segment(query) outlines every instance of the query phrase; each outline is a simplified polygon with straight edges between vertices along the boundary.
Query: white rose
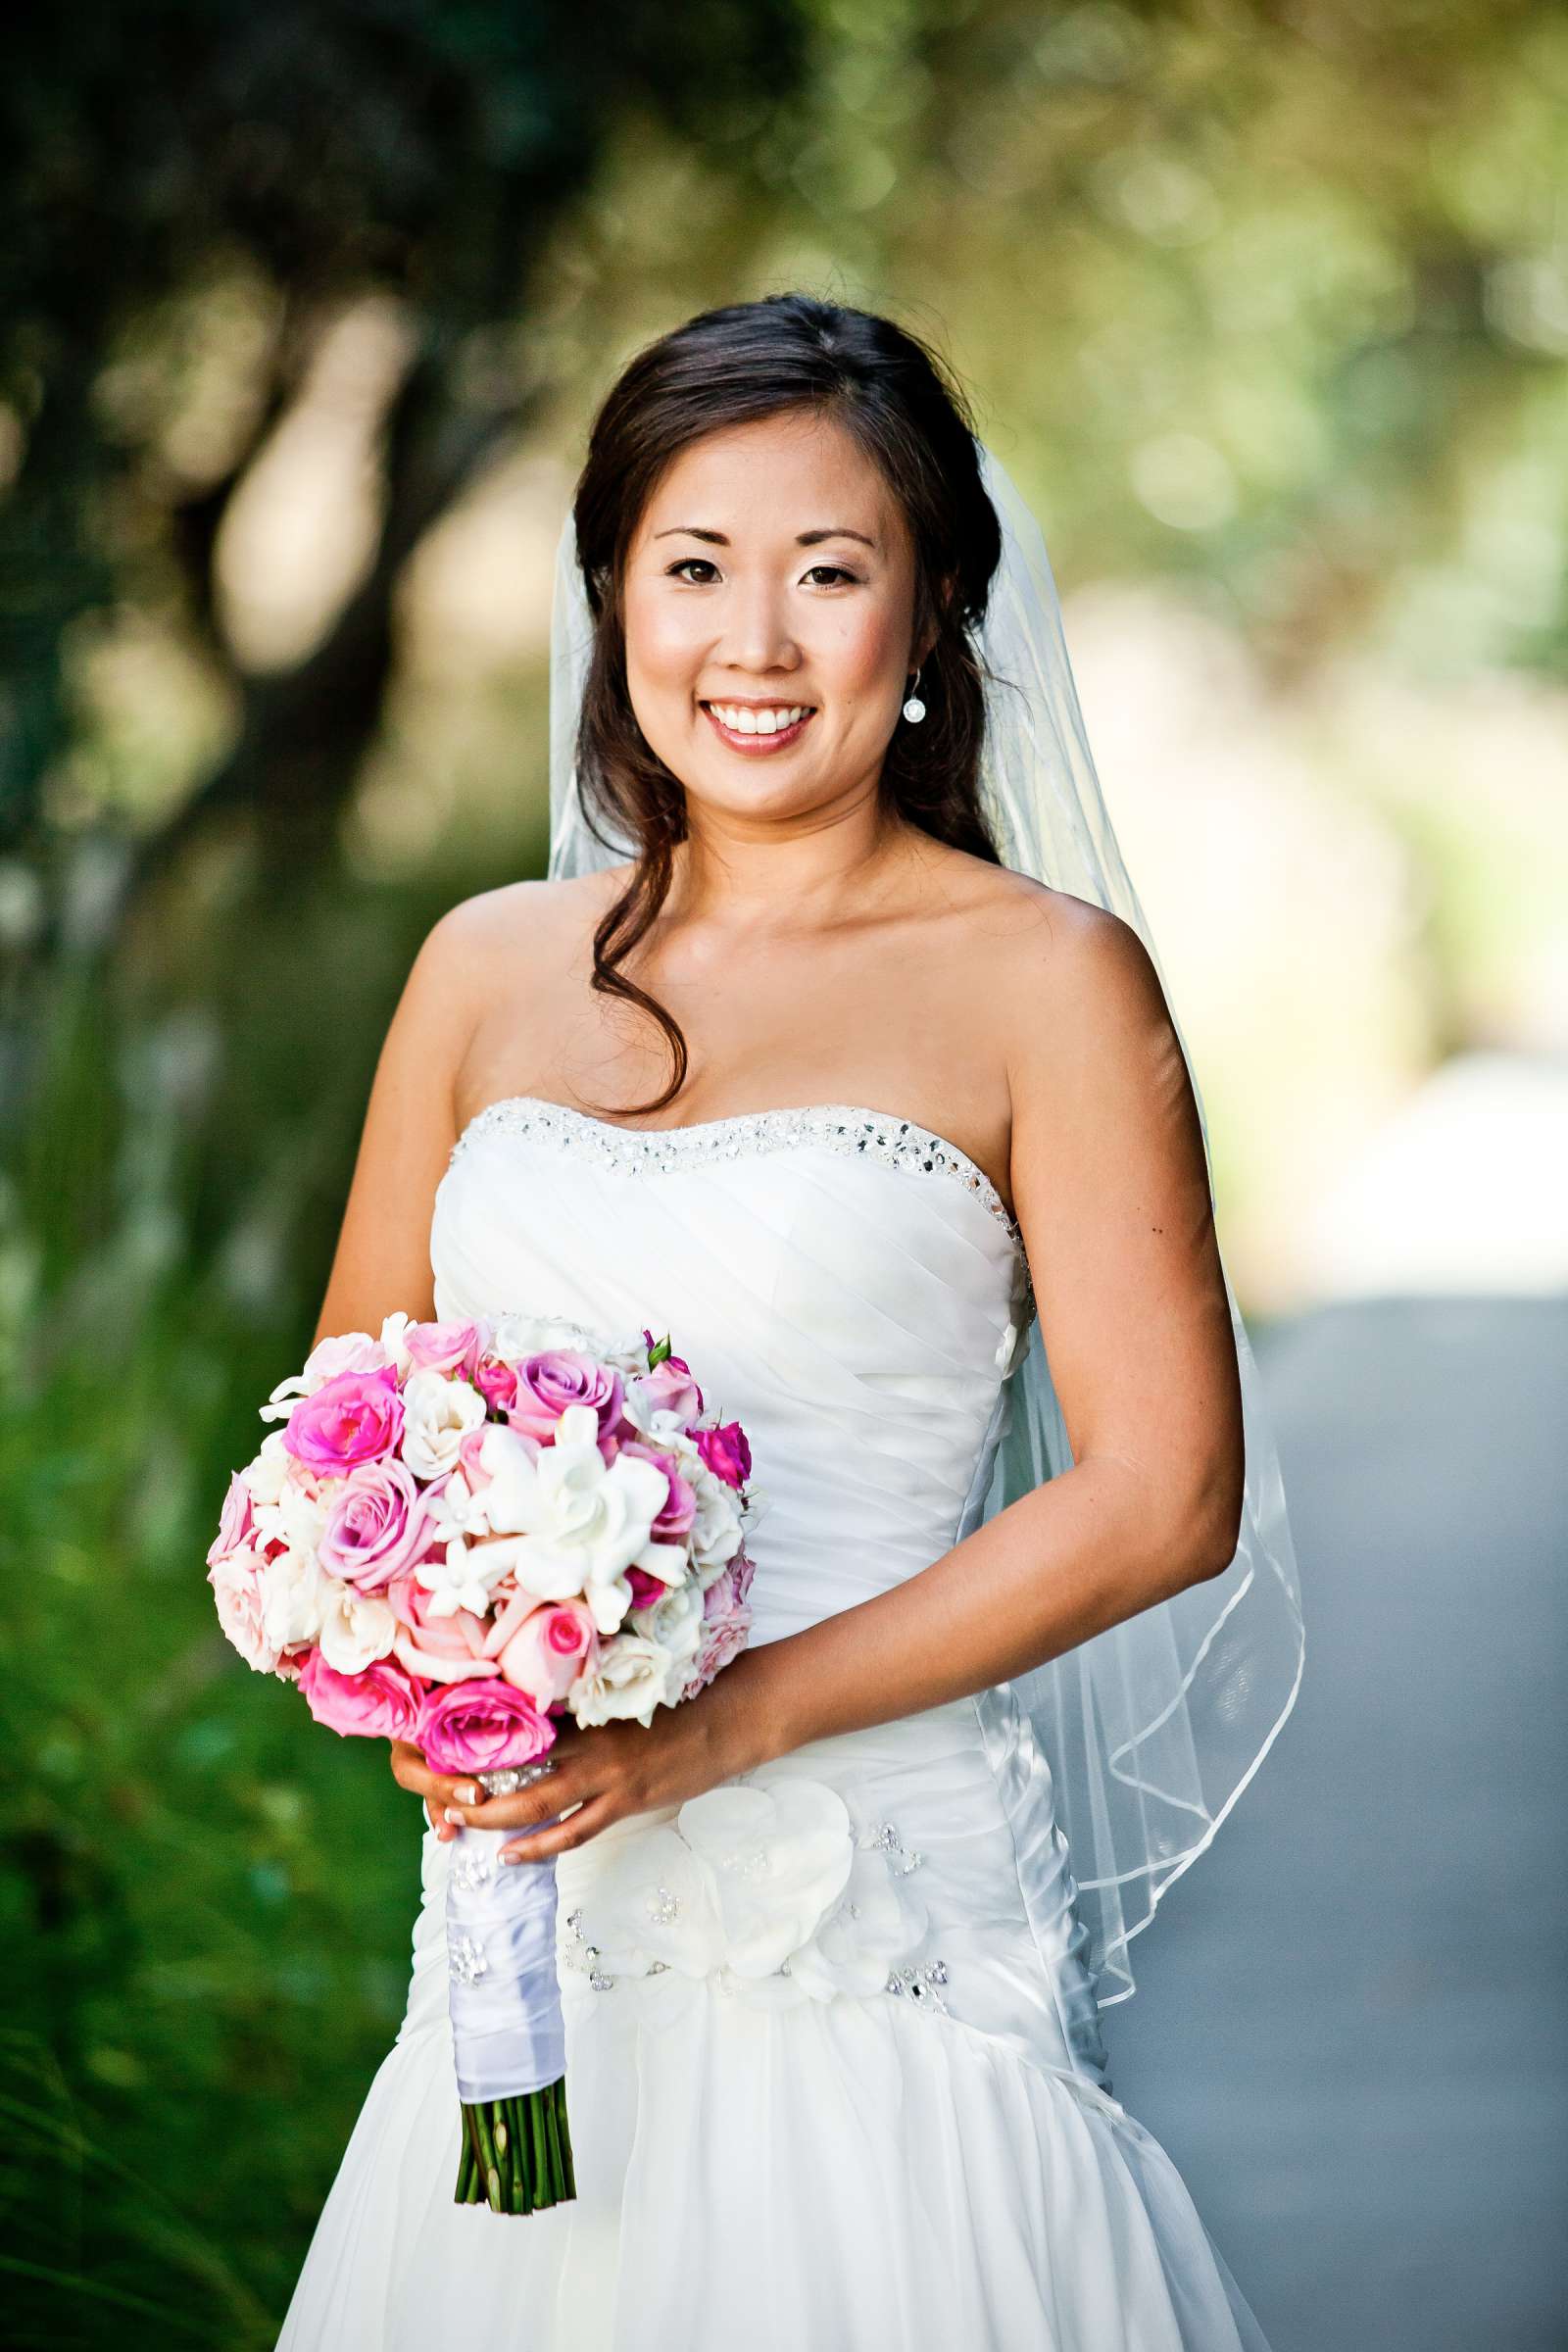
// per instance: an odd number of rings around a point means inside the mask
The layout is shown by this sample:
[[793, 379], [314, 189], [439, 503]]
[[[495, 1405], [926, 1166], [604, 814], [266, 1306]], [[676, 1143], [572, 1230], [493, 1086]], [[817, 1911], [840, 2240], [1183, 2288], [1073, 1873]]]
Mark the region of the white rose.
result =
[[292, 1457], [287, 1449], [283, 1430], [273, 1430], [264, 1441], [255, 1459], [239, 1474], [255, 1505], [276, 1503], [288, 1476]]
[[578, 1323], [564, 1316], [538, 1315], [518, 1310], [508, 1310], [494, 1321], [491, 1350], [508, 1364], [517, 1364], [532, 1355], [560, 1348], [570, 1348], [597, 1358], [599, 1352], [597, 1343]]
[[590, 1406], [571, 1406], [560, 1416], [554, 1441], [531, 1461], [518, 1444], [497, 1445], [509, 1433], [487, 1430], [480, 1456], [491, 1480], [482, 1496], [489, 1523], [501, 1540], [487, 1547], [505, 1553], [520, 1587], [543, 1601], [584, 1597], [601, 1634], [613, 1633], [622, 1623], [632, 1594], [624, 1571], [645, 1561], [655, 1575], [666, 1570], [668, 1546], [652, 1544], [652, 1524], [669, 1493], [665, 1475], [658, 1465], [623, 1452], [607, 1466], [599, 1447], [598, 1418]]
[[329, 1594], [327, 1588], [338, 1580], [328, 1579], [320, 1568], [314, 1551], [288, 1550], [278, 1554], [261, 1568], [265, 1640], [276, 1650], [317, 1640]]
[[694, 1579], [666, 1591], [658, 1602], [634, 1613], [634, 1630], [660, 1644], [669, 1660], [671, 1686], [677, 1691], [685, 1684], [687, 1667], [701, 1644], [705, 1603], [704, 1589]]
[[648, 1727], [656, 1707], [665, 1700], [669, 1686], [669, 1662], [663, 1646], [637, 1634], [621, 1633], [602, 1646], [596, 1667], [578, 1677], [567, 1694], [567, 1706], [578, 1724], [586, 1728], [614, 1720], [635, 1718]]
[[332, 1669], [347, 1676], [361, 1673], [369, 1663], [391, 1652], [398, 1622], [389, 1604], [378, 1595], [364, 1593], [337, 1578], [328, 1578], [320, 1628], [318, 1638], [322, 1656]]
[[689, 1469], [684, 1473], [693, 1483], [696, 1493], [696, 1511], [690, 1537], [693, 1553], [700, 1570], [718, 1570], [725, 1566], [741, 1546], [742, 1523], [733, 1499], [733, 1491], [700, 1461], [695, 1474]]
[[469, 1383], [427, 1367], [412, 1372], [402, 1391], [405, 1417], [401, 1452], [404, 1463], [416, 1476], [432, 1480], [456, 1469], [462, 1439], [486, 1421], [486, 1400]]

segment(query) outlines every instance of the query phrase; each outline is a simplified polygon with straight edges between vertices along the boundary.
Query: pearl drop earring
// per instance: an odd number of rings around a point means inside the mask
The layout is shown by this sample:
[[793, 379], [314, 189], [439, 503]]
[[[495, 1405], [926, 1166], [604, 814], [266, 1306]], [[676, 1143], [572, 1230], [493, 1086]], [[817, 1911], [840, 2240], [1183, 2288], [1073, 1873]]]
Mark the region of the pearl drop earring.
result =
[[919, 698], [915, 691], [920, 673], [917, 667], [909, 694], [903, 706], [903, 716], [911, 723], [916, 723], [923, 719], [926, 713], [926, 705]]

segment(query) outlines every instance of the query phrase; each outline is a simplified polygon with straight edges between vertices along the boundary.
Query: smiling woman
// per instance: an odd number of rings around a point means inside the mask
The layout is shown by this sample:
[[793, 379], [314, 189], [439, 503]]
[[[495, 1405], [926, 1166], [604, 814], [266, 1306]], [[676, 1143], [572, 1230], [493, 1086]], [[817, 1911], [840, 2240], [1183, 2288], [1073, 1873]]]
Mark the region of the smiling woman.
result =
[[[558, 1873], [575, 2203], [514, 2223], [451, 2205], [449, 1972], [476, 1958], [444, 1945], [449, 1844], [430, 1827], [408, 2017], [365, 2106], [303, 2273], [278, 2352], [382, 2352], [439, 2341], [556, 2352], [780, 2352], [806, 2343], [847, 2352], [1267, 2352], [1170, 2158], [1111, 2094], [1098, 2009], [1123, 1992], [1128, 1910], [1193, 1860], [1268, 1742], [1280, 1661], [1253, 1633], [1290, 1565], [1266, 1426], [1245, 1422], [1234, 1311], [1217, 1248], [1200, 1112], [1164, 997], [1099, 797], [1072, 769], [1076, 700], [1036, 692], [1060, 631], [1014, 523], [1004, 546], [1001, 476], [932, 357], [892, 321], [791, 295], [702, 316], [634, 359], [596, 419], [558, 575], [551, 876], [454, 908], [382, 1054], [325, 1327], [364, 1317], [425, 1210], [435, 1317], [456, 1325], [515, 1304], [597, 1328], [669, 1329], [749, 1435], [761, 1495], [749, 1646], [685, 1704], [567, 1734], [554, 1782], [473, 1802], [457, 1780], [402, 1758], [405, 1786]], [[419, 1094], [450, 1104], [449, 1158], [429, 1194], [391, 1204], [375, 1171]], [[431, 995], [454, 1004], [458, 1051], [429, 1053]], [[1069, 1669], [1032, 1710], [1019, 1695], [1059, 1661]]]

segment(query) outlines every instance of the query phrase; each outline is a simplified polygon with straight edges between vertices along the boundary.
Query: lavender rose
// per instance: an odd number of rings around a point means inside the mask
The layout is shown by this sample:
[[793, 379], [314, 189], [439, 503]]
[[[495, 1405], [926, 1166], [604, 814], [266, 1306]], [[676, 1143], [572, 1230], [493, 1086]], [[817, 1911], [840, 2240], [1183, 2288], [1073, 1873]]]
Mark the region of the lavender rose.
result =
[[352, 1473], [337, 1491], [317, 1549], [322, 1569], [365, 1592], [379, 1591], [423, 1557], [438, 1534], [431, 1503], [445, 1482], [423, 1489], [402, 1461], [390, 1459], [368, 1463]]
[[513, 1431], [544, 1442], [553, 1439], [562, 1414], [572, 1406], [586, 1406], [594, 1410], [602, 1442], [613, 1431], [620, 1418], [624, 1391], [621, 1373], [601, 1365], [578, 1349], [563, 1348], [527, 1356], [516, 1368], [515, 1392], [506, 1413]]

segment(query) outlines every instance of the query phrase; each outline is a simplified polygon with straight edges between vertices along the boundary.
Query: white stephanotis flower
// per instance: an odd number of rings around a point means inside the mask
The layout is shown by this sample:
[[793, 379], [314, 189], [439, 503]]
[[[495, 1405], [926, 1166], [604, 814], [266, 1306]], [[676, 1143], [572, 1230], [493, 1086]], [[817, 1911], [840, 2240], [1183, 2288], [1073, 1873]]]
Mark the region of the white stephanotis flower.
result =
[[622, 1632], [603, 1643], [596, 1664], [580, 1674], [567, 1692], [567, 1707], [578, 1724], [587, 1729], [612, 1720], [635, 1719], [648, 1726], [659, 1703], [674, 1703], [684, 1679], [684, 1668], [672, 1674], [668, 1652], [661, 1644], [635, 1633]]
[[387, 1360], [394, 1368], [401, 1383], [409, 1370], [412, 1359], [407, 1341], [407, 1334], [415, 1320], [402, 1310], [395, 1310], [383, 1319], [378, 1338]]
[[770, 1976], [814, 1934], [824, 1914], [838, 1901], [850, 1878], [856, 1850], [851, 1819], [843, 1797], [827, 1784], [792, 1774], [769, 1785], [728, 1782], [686, 1801], [675, 1825], [701, 1863], [720, 1924], [725, 1964], [738, 1980], [758, 1980]]
[[461, 1443], [466, 1435], [486, 1422], [487, 1408], [485, 1399], [470, 1383], [426, 1366], [412, 1372], [402, 1390], [404, 1424], [401, 1452], [405, 1464], [415, 1475], [428, 1480], [443, 1476], [457, 1467]]
[[363, 1593], [339, 1578], [328, 1578], [318, 1641], [326, 1664], [341, 1674], [355, 1675], [392, 1650], [398, 1622], [389, 1604], [377, 1594]]
[[591, 1406], [573, 1405], [561, 1414], [553, 1442], [531, 1458], [508, 1432], [492, 1426], [483, 1439], [479, 1456], [491, 1482], [483, 1492], [483, 1505], [495, 1537], [485, 1549], [504, 1556], [521, 1588], [543, 1601], [584, 1597], [600, 1634], [613, 1634], [623, 1621], [632, 1596], [625, 1570], [639, 1565], [663, 1578], [685, 1557], [678, 1547], [653, 1544], [651, 1526], [669, 1494], [666, 1474], [656, 1464], [623, 1451], [607, 1465], [600, 1449], [598, 1418]]
[[291, 1549], [315, 1555], [327, 1523], [332, 1495], [342, 1482], [324, 1481], [309, 1490], [290, 1476], [280, 1488], [274, 1502], [253, 1504], [257, 1531], [264, 1544], [281, 1540]]
[[481, 1618], [489, 1608], [492, 1592], [508, 1573], [510, 1562], [507, 1545], [488, 1543], [470, 1544], [460, 1535], [453, 1535], [442, 1550], [418, 1562], [412, 1571], [417, 1582], [430, 1595], [426, 1612], [435, 1617], [449, 1616], [465, 1609]]
[[317, 1640], [332, 1588], [341, 1581], [325, 1576], [313, 1550], [288, 1549], [266, 1561], [260, 1571], [263, 1604], [263, 1627], [267, 1642], [277, 1650]]

